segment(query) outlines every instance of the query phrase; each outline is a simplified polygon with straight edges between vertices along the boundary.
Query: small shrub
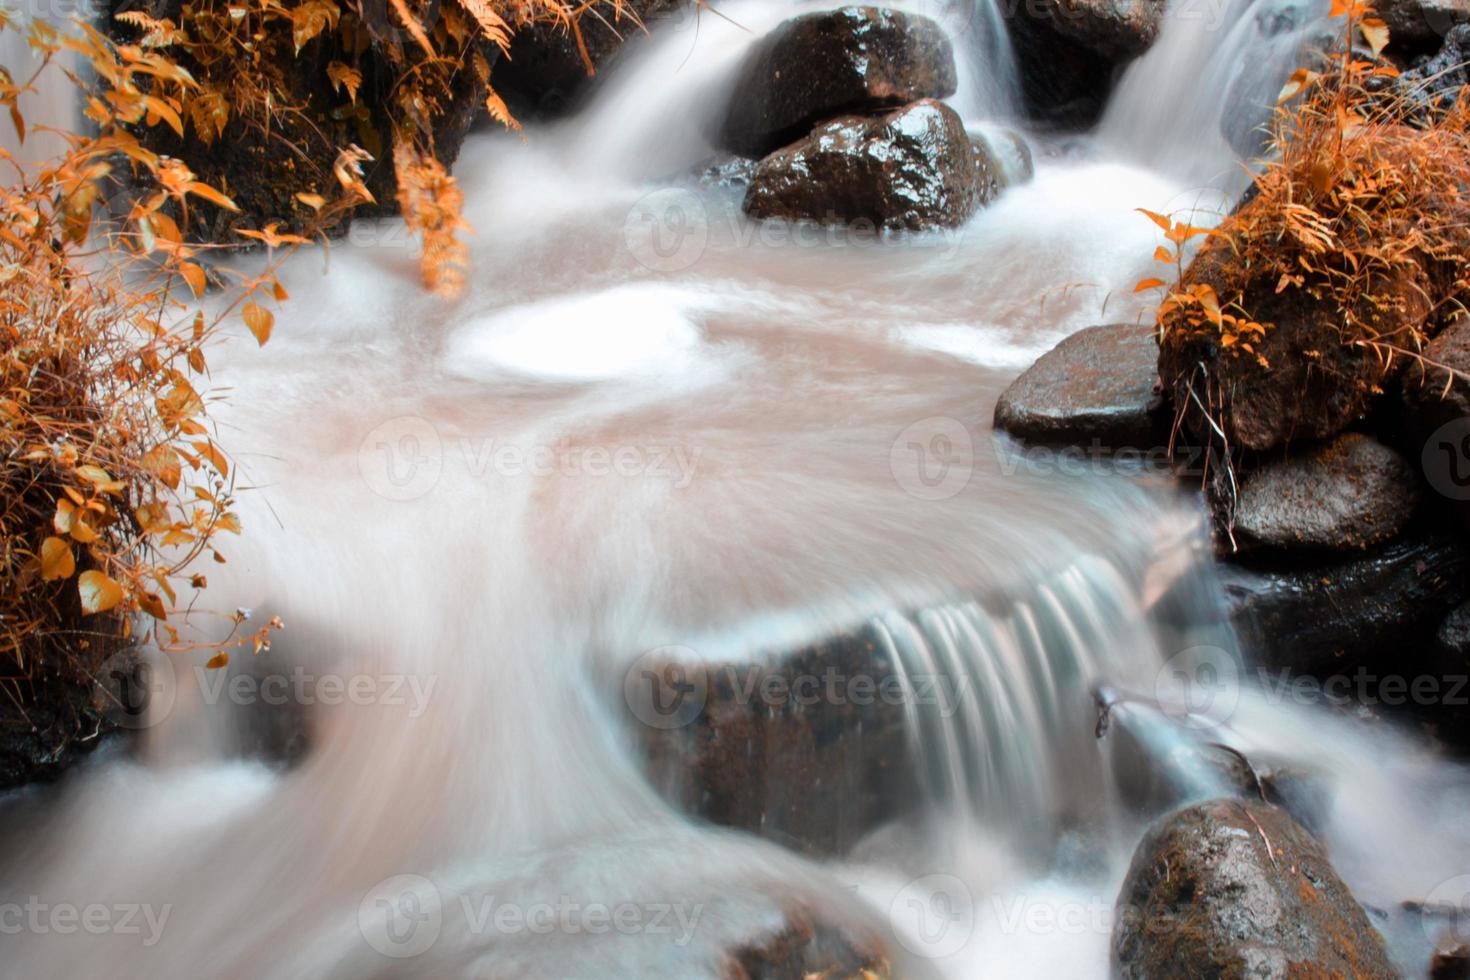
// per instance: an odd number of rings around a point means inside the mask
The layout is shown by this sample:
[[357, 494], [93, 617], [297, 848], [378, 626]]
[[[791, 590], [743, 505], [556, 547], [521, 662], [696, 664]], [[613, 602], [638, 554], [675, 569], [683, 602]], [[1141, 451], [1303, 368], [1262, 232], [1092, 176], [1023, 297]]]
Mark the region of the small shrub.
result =
[[[64, 134], [69, 150], [39, 168], [0, 160], [15, 176], [0, 188], [0, 565], [0, 654], [14, 663], [7, 695], [23, 708], [34, 693], [27, 685], [41, 676], [75, 686], [85, 684], [99, 663], [144, 632], [168, 650], [203, 644], [182, 630], [183, 613], [207, 584], [199, 559], [223, 561], [222, 536], [239, 533], [232, 464], [208, 425], [205, 350], [223, 316], [241, 315], [262, 344], [274, 320], [266, 304], [286, 297], [271, 271], [250, 277], [218, 270], [230, 282], [212, 319], [197, 305], [208, 284], [199, 249], [186, 243], [186, 227], [199, 202], [231, 208], [229, 197], [195, 179], [180, 163], [147, 151], [133, 135], [135, 126], [175, 125], [181, 95], [195, 88], [186, 72], [151, 48], [116, 46], [88, 27], [69, 37], [36, 23], [27, 35], [49, 73], [63, 49], [82, 56], [97, 78], [82, 94], [97, 135]], [[227, 628], [211, 630], [216, 667], [240, 644], [264, 645], [274, 624], [247, 636], [239, 613], [224, 616]], [[102, 207], [123, 174], [144, 191], [117, 222], [102, 223]], [[33, 83], [0, 70], [0, 102], [23, 137], [27, 127], [16, 101]], [[0, 30], [19, 29], [0, 19]]]

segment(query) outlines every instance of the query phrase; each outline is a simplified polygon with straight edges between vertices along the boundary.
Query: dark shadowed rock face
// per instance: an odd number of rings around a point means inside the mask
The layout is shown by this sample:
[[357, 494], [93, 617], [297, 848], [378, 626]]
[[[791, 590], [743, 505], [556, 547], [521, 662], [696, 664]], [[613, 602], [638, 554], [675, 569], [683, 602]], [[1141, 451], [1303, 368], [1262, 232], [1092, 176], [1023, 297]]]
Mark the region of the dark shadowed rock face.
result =
[[1434, 51], [1443, 39], [1456, 25], [1470, 23], [1470, 5], [1461, 0], [1378, 0], [1373, 4], [1374, 13], [1389, 26], [1391, 45], [1396, 49], [1408, 51]]
[[1459, 320], [1447, 327], [1425, 347], [1423, 363], [1413, 364], [1405, 370], [1402, 380], [1405, 428], [1411, 464], [1419, 468], [1436, 497], [1449, 505], [1463, 526], [1470, 527], [1470, 379], [1470, 326], [1470, 322]]
[[9, 697], [0, 702], [0, 792], [35, 782], [47, 782], [55, 780], [116, 732], [116, 727], [95, 702], [96, 686], [59, 677], [49, 673], [33, 677], [0, 675], [5, 684], [26, 691], [28, 697], [24, 709]]
[[1328, 443], [1269, 462], [1243, 479], [1235, 513], [1235, 532], [1242, 545], [1346, 551], [1363, 550], [1396, 537], [1411, 519], [1419, 498], [1418, 479], [1408, 463], [1397, 452], [1367, 436], [1349, 432]]
[[781, 25], [756, 46], [738, 73], [731, 100], [718, 140], [725, 150], [759, 158], [807, 133], [816, 123], [835, 116], [895, 107], [923, 98], [944, 98], [956, 92], [957, 80], [952, 47], [940, 26], [930, 19], [876, 7], [850, 7], [798, 17]]
[[579, 27], [592, 72], [579, 49], [576, 35], [563, 24], [538, 24], [516, 31], [508, 55], [495, 65], [491, 83], [516, 114], [526, 117], [554, 117], [577, 105], [597, 77], [610, 65], [625, 43], [645, 33], [658, 19], [693, 7], [693, 0], [623, 0], [616, 9], [611, 5], [600, 7], [580, 19]]
[[1117, 923], [1113, 935], [1114, 974], [1122, 980], [1173, 980], [1185, 977], [1280, 978], [1352, 977], [1356, 980], [1395, 977], [1380, 937], [1329, 863], [1319, 843], [1281, 809], [1261, 803], [1226, 800], [1193, 806], [1172, 814], [1150, 831], [1138, 848], [1119, 897]]
[[[1422, 113], [1443, 112], [1453, 105], [1462, 87], [1470, 83], [1470, 25], [1461, 24], [1450, 29], [1437, 53], [1420, 60], [1396, 79], [1395, 90]], [[1465, 15], [1470, 18], [1470, 9]]]
[[1095, 440], [1110, 448], [1146, 449], [1158, 445], [1164, 424], [1162, 400], [1157, 390], [1157, 347], [1151, 327], [1119, 324], [1087, 328], [1065, 339], [1018, 378], [1002, 395], [995, 410], [994, 426], [1027, 441], [1052, 445], [1089, 444]]
[[1003, 5], [1018, 63], [1028, 111], [1037, 118], [1065, 124], [1084, 124], [1095, 120], [1121, 67], [1146, 50], [1156, 38], [1166, 4], [1165, 0], [1021, 0]]
[[766, 157], [757, 167], [744, 200], [744, 211], [753, 218], [845, 224], [863, 221], [886, 229], [918, 230], [962, 225], [981, 206], [999, 194], [1003, 179], [1000, 164], [990, 157], [986, 147], [969, 136], [957, 114], [943, 103], [924, 99], [881, 117], [847, 116], [822, 125], [805, 138]]
[[1232, 619], [1244, 647], [1265, 667], [1288, 669], [1295, 673], [1323, 676], [1402, 650], [1429, 649], [1436, 626], [1447, 613], [1470, 597], [1470, 559], [1457, 539], [1413, 536], [1394, 542], [1361, 557], [1283, 567], [1227, 565], [1221, 570]]

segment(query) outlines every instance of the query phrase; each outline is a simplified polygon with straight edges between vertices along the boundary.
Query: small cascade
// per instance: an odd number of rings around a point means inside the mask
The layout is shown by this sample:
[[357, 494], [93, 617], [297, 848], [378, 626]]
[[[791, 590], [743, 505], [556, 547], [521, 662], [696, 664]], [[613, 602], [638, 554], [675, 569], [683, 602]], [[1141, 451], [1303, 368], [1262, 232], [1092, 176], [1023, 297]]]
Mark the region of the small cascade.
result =
[[1265, 130], [1280, 91], [1293, 71], [1307, 63], [1313, 48], [1321, 49], [1334, 31], [1325, 28], [1328, 0], [1171, 0], [1158, 41], [1126, 71], [1110, 101], [1097, 135], [1112, 153], [1163, 172], [1192, 185], [1205, 185], [1238, 192], [1250, 181], [1240, 160], [1255, 157], [1264, 150]]
[[[717, 154], [707, 136], [720, 120], [731, 96], [731, 78], [753, 46], [775, 26], [794, 16], [833, 8], [828, 0], [735, 0], [717, 7], [693, 9], [653, 23], [649, 37], [631, 42], [642, 51], [612, 68], [595, 103], [567, 127], [565, 157], [580, 173], [631, 179], [662, 178], [683, 172]], [[890, 6], [934, 19], [946, 28], [954, 46], [959, 88], [949, 101], [969, 124], [1012, 118], [1019, 103], [1017, 70], [998, 0], [899, 0]]]
[[[236, 458], [245, 532], [211, 576], [208, 603], [286, 619], [272, 649], [215, 675], [187, 656], [171, 660], [174, 689], [140, 740], [102, 752], [61, 785], [3, 801], [2, 899], [145, 904], [172, 917], [152, 944], [121, 934], [6, 936], [5, 967], [24, 977], [236, 977], [639, 977], [690, 980], [727, 976], [729, 950], [770, 935], [792, 902], [859, 913], [895, 932], [912, 885], [938, 873], [959, 884], [983, 924], [919, 976], [1109, 976], [1107, 925], [1060, 934], [1004, 926], [1011, 909], [1111, 906], [1142, 826], [1174, 804], [1233, 788], [1209, 752], [1282, 762], [1326, 787], [1322, 833], [1351, 883], [1384, 907], [1426, 893], [1447, 854], [1470, 851], [1461, 816], [1470, 775], [1393, 734], [1287, 702], [1249, 676], [1237, 653], [1197, 507], [1165, 476], [1102, 454], [1069, 458], [1015, 446], [990, 431], [995, 402], [1019, 370], [1075, 329], [1150, 315], [1131, 285], [1152, 272], [1156, 230], [1133, 210], [1187, 208], [1199, 185], [1233, 180], [1222, 123], [1294, 65], [1325, 0], [1229, 0], [1217, 13], [1177, 0], [1158, 45], [1127, 72], [1099, 132], [1101, 160], [1037, 154], [1036, 175], [958, 229], [882, 240], [787, 237], [745, 221], [725, 191], [680, 178], [712, 154], [705, 134], [728, 98], [732, 68], [781, 19], [831, 4], [738, 0], [658, 24], [631, 48], [582, 115], [528, 134], [479, 133], [466, 143], [457, 170], [475, 233], [467, 293], [452, 304], [423, 293], [401, 221], [359, 221], [323, 269], [320, 253], [298, 254], [279, 274], [290, 296], [264, 349], [241, 330], [211, 356], [212, 379], [230, 398], [211, 409]], [[917, 785], [901, 814], [825, 861], [695, 820], [660, 796], [625, 711], [630, 663], [677, 645], [715, 664], [781, 657], [858, 625], [903, 681], [904, 736]], [[955, 104], [970, 123], [1015, 122], [1015, 69], [996, 0], [911, 0], [904, 6], [948, 24], [962, 68]], [[689, 935], [497, 931], [485, 901], [520, 909], [671, 905], [692, 914]], [[291, 766], [250, 756], [266, 677], [333, 680], [299, 705], [310, 739]], [[637, 248], [652, 188], [678, 193], [692, 244], [674, 265]], [[409, 895], [437, 928], [413, 953], [375, 928], [375, 910]], [[1232, 697], [1201, 706], [1173, 681], [1218, 654]], [[831, 786], [846, 774], [814, 767], [803, 778]], [[920, 696], [939, 677], [952, 697]]]

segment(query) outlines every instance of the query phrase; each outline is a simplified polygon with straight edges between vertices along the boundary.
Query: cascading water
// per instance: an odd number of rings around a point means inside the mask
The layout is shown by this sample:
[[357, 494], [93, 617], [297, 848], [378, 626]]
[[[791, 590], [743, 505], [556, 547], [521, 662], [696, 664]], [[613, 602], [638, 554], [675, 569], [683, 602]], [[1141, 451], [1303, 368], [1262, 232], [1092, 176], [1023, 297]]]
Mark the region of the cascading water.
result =
[[1169, 5], [1158, 42], [1126, 70], [1099, 129], [1099, 140], [1111, 151], [1181, 179], [1239, 193], [1250, 183], [1246, 167], [1239, 161], [1252, 159], [1264, 151], [1269, 122], [1280, 93], [1293, 71], [1311, 62], [1311, 53], [1328, 49], [1337, 30], [1327, 22], [1327, 0], [1175, 0]]
[[[27, 930], [3, 938], [6, 972], [38, 977], [718, 977], [729, 950], [779, 928], [782, 909], [800, 900], [895, 931], [910, 975], [1105, 977], [1108, 912], [1140, 826], [1166, 801], [1219, 792], [1218, 770], [1198, 762], [1212, 740], [1320, 772], [1333, 794], [1322, 832], [1355, 888], [1381, 906], [1428, 893], [1470, 841], [1450, 817], [1470, 780], [1400, 738], [1280, 704], [1243, 682], [1230, 712], [1205, 719], [1169, 681], [1179, 658], [1201, 650], [1238, 664], [1208, 565], [1201, 518], [1159, 475], [1115, 461], [1019, 452], [988, 431], [995, 397], [1014, 374], [1071, 330], [1144, 313], [1130, 287], [1149, 270], [1155, 232], [1132, 209], [1176, 210], [1201, 198], [1197, 180], [1119, 162], [1108, 138], [1082, 156], [1040, 157], [1036, 174], [956, 232], [877, 238], [745, 223], [734, 192], [683, 175], [709, 155], [703, 129], [727, 94], [720, 86], [752, 40], [795, 8], [755, 0], [659, 28], [581, 116], [526, 141], [484, 133], [465, 146], [458, 169], [476, 234], [470, 291], [452, 305], [422, 294], [401, 222], [359, 222], [323, 276], [319, 254], [298, 255], [281, 275], [293, 297], [268, 348], [242, 337], [214, 359], [229, 400], [216, 410], [243, 473], [246, 535], [213, 578], [209, 602], [281, 615], [288, 624], [271, 652], [213, 675], [185, 657], [163, 661], [142, 744], [106, 752], [58, 788], [9, 800], [1, 879], [7, 901], [145, 908], [138, 932]], [[904, 705], [924, 803], [840, 861], [814, 862], [748, 836], [696, 826], [660, 800], [642, 771], [619, 679], [644, 652], [673, 646], [711, 662], [763, 656], [864, 622], [904, 678], [949, 677], [956, 700]], [[961, 43], [967, 123], [1005, 118], [1013, 87], [992, 6], [940, 9]], [[288, 700], [311, 730], [306, 757], [284, 771], [253, 760], [247, 750], [280, 719], [251, 677], [298, 671], [317, 680]], [[1191, 41], [1172, 25], [1136, 74], [1176, 64]], [[1175, 129], [1211, 141], [1219, 115], [1181, 113]], [[1216, 81], [1207, 71], [1176, 87], [1182, 105], [1202, 103]], [[549, 931], [494, 918], [504, 908], [560, 916]], [[1148, 138], [1126, 122], [1130, 77], [1103, 133]], [[596, 907], [631, 911], [631, 928], [591, 928]], [[385, 932], [383, 906], [400, 909], [421, 932]], [[1044, 929], [1028, 911], [1086, 912]], [[1167, 763], [1169, 786], [1144, 785]], [[1113, 733], [1098, 739], [1099, 702]]]

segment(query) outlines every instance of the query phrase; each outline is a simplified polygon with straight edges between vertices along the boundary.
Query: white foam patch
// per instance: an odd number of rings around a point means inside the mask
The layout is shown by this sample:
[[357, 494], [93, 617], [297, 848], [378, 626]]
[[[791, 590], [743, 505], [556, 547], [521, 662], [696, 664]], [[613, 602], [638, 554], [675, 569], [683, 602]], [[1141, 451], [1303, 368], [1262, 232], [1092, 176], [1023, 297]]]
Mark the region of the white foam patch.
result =
[[621, 377], [676, 373], [690, 366], [701, 338], [696, 316], [702, 306], [690, 291], [655, 283], [634, 283], [607, 290], [545, 300], [500, 311], [468, 323], [456, 330], [446, 342], [442, 365], [451, 373], [480, 380], [506, 371], [559, 380], [601, 380]]
[[1007, 332], [992, 326], [964, 324], [940, 324], [905, 327], [896, 330], [896, 337], [900, 342], [922, 349], [947, 354], [978, 366], [1002, 369], [1026, 369], [1061, 337], [1051, 335], [1028, 337], [1025, 343], [1016, 342]]

